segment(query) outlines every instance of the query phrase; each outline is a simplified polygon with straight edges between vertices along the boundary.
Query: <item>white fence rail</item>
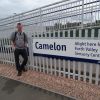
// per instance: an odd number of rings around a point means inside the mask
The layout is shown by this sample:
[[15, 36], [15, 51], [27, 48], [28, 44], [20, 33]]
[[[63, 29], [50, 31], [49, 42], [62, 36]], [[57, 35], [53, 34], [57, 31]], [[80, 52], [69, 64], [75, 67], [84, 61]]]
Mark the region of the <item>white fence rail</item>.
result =
[[19, 14], [3, 19], [0, 20], [0, 63], [9, 64], [14, 65], [14, 59], [13, 50], [11, 46], [11, 42], [9, 39], [9, 37], [14, 30], [15, 32], [15, 27], [16, 23], [20, 21], [24, 24], [24, 31], [28, 34], [29, 38], [29, 60], [28, 64], [29, 68], [38, 71], [53, 75], [76, 79], [76, 80], [80, 80], [91, 83], [95, 84], [100, 85], [100, 64], [82, 62], [76, 61], [72, 61], [58, 58], [60, 59], [49, 57], [37, 56], [33, 55], [32, 47], [32, 43], [34, 38], [43, 38], [43, 39], [47, 38], [49, 42], [49, 39], [54, 38], [61, 39], [59, 38], [66, 39], [70, 38], [73, 39], [100, 39], [100, 0], [70, 0], [65, 1], [67, 0], [63, 1], [46, 6], [27, 12]]
[[[34, 70], [42, 72], [53, 75], [67, 77], [67, 78], [71, 78], [84, 81], [86, 82], [93, 83], [99, 85], [100, 83], [100, 64], [91, 63], [75, 61], [65, 60], [67, 59], [62, 59], [58, 58], [60, 59], [50, 57], [36, 56], [34, 55], [33, 57], [32, 44], [32, 40], [35, 38], [45, 38], [43, 39], [47, 38], [49, 42], [49, 40], [50, 38], [57, 38], [57, 37], [55, 37], [55, 35], [52, 37], [52, 33], [49, 33], [49, 37], [46, 36], [48, 36], [47, 34], [43, 35], [44, 34], [39, 34], [37, 37], [29, 38], [29, 60], [28, 64], [29, 68]], [[0, 62], [5, 64], [5, 63], [14, 65], [14, 60], [13, 49], [12, 49], [10, 40], [7, 38], [1, 38], [0, 41], [1, 46], [0, 49]], [[84, 37], [82, 37], [82, 29], [79, 30], [79, 34], [81, 34], [77, 37], [76, 38], [77, 33], [75, 32], [78, 30], [73, 29], [75, 30], [60, 31], [62, 32], [62, 35], [58, 37], [60, 39], [61, 38], [67, 39], [70, 38], [74, 39], [81, 38], [85, 38], [96, 39], [100, 38], [97, 36], [100, 36], [100, 29], [96, 30], [97, 29], [89, 29], [85, 29], [85, 32], [87, 32], [87, 34], [84, 34]], [[91, 33], [88, 34], [91, 34], [91, 37], [87, 37], [88, 31], [89, 33], [90, 31], [91, 30]], [[72, 31], [74, 32], [73, 33], [74, 37], [71, 37]], [[92, 37], [95, 36], [95, 31], [97, 31], [96, 37]], [[68, 33], [67, 37], [65, 37], [66, 33], [67, 31]], [[41, 36], [41, 37], [38, 36], [42, 35]], [[59, 32], [58, 34], [60, 34]], [[53, 33], [54, 34], [56, 33]]]

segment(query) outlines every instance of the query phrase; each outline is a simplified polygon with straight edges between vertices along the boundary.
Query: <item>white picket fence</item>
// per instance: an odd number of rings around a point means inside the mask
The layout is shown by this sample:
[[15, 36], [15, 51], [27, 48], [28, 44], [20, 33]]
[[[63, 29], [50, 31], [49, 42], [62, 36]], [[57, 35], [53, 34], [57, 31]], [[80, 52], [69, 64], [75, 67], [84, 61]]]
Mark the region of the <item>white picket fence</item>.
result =
[[28, 43], [29, 49], [29, 58], [28, 65], [27, 65], [30, 69], [48, 74], [70, 78], [83, 81], [86, 82], [92, 83], [98, 85], [100, 85], [100, 66], [99, 64], [83, 62], [66, 60], [64, 59], [60, 59], [49, 57], [37, 56], [33, 56], [33, 39], [38, 38], [48, 39], [48, 42], [52, 37], [52, 39], [56, 38], [57, 39], [70, 39], [68, 38], [75, 39], [100, 39], [100, 0], [65, 0], [56, 3], [39, 8], [35, 9], [34, 10], [12, 16], [4, 19], [0, 19], [0, 63], [13, 65], [14, 67], [14, 59], [13, 50], [11, 46], [11, 42], [9, 38], [12, 32], [15, 31], [15, 26], [17, 22], [21, 22], [24, 26], [24, 30], [27, 34], [29, 39], [29, 45]]
[[[50, 32], [49, 35], [45, 34], [46, 35], [41, 34], [38, 35], [38, 36], [29, 38], [29, 61], [27, 66], [31, 69], [37, 71], [44, 72], [44, 73], [53, 75], [66, 77], [68, 78], [72, 78], [77, 80], [81, 80], [86, 82], [93, 83], [99, 85], [100, 83], [100, 64], [89, 63], [85, 62], [73, 61], [62, 59], [53, 58], [47, 57], [37, 56], [33, 56], [33, 46], [32, 48], [33, 43], [32, 43], [34, 38], [40, 38], [45, 39], [45, 38], [49, 40], [51, 38], [55, 38], [59, 39], [62, 38], [66, 39], [70, 38], [75, 39], [84, 38], [89, 39], [100, 39], [100, 30], [99, 28], [97, 32], [98, 34], [99, 35], [95, 36], [95, 29], [91, 29], [91, 33], [89, 33], [91, 37], [88, 37], [87, 35], [89, 31], [89, 29], [85, 29], [85, 32], [84, 37], [82, 37], [82, 32], [81, 28], [79, 31], [79, 35], [77, 38], [76, 35], [76, 31], [75, 29], [73, 30], [60, 31], [59, 30], [57, 38], [55, 35], [55, 31], [53, 34], [55, 36], [51, 37], [52, 35]], [[14, 60], [13, 49], [12, 49], [10, 40], [7, 38], [1, 38], [0, 41], [1, 44], [3, 45], [1, 49], [0, 50], [0, 61], [1, 63], [14, 65]], [[71, 32], [73, 31], [73, 37], [71, 37]], [[60, 33], [62, 32], [62, 34], [60, 37]], [[67, 33], [68, 35], [65, 34]], [[41, 38], [40, 36], [41, 35]]]

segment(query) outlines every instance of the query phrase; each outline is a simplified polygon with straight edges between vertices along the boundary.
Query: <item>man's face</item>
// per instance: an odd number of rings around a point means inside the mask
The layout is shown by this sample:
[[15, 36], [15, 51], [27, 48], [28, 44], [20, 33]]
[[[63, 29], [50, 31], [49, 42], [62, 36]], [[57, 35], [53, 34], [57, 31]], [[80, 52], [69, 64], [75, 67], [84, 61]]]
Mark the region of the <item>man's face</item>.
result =
[[17, 24], [17, 29], [18, 31], [22, 31], [22, 27], [23, 28], [22, 24]]

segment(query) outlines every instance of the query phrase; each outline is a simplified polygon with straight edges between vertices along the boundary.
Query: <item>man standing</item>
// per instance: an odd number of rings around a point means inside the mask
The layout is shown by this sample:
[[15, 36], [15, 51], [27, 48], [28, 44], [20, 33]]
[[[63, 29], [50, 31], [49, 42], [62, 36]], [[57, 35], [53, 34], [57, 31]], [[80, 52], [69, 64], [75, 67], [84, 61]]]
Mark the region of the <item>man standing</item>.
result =
[[[23, 29], [23, 25], [21, 23], [17, 23], [17, 31], [15, 32], [11, 35], [11, 39], [12, 45], [14, 49], [14, 53], [15, 59], [16, 68], [18, 72], [17, 76], [21, 76], [22, 75], [22, 71], [25, 71], [23, 72], [27, 71], [25, 68], [25, 64], [26, 66], [28, 58], [27, 51], [27, 45], [28, 41], [27, 36], [22, 30]], [[21, 65], [19, 62], [19, 58], [20, 54], [23, 58], [23, 61]]]

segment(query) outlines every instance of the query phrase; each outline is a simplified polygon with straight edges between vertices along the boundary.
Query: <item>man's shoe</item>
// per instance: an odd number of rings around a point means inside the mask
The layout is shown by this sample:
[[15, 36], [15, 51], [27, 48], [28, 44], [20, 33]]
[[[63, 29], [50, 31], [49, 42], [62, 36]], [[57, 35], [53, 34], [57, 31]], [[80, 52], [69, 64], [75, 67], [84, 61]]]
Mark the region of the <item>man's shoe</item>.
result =
[[22, 75], [22, 71], [18, 71], [18, 72], [17, 76], [21, 76]]
[[27, 69], [23, 68], [22, 70], [23, 72], [27, 72]]

